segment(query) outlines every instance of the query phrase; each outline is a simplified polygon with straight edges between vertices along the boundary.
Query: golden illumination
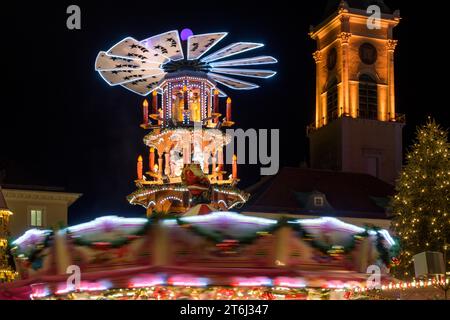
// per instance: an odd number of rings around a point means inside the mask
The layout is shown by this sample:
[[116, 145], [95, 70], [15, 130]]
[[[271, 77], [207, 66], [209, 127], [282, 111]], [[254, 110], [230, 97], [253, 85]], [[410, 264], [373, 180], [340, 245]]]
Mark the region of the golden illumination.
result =
[[0, 209], [0, 216], [9, 216], [14, 214], [9, 210], [1, 209]]
[[147, 99], [144, 99], [143, 104], [144, 107], [148, 107], [149, 103], [148, 103]]
[[[367, 17], [356, 13], [342, 11], [310, 33], [311, 38], [317, 42], [317, 51], [313, 54], [316, 64], [316, 104], [315, 127], [319, 128], [329, 123], [331, 115], [326, 115], [328, 85], [335, 77], [337, 84], [337, 115], [357, 118], [362, 114], [359, 109], [359, 80], [362, 75], [367, 75], [374, 79], [378, 86], [377, 101], [378, 99], [377, 117], [379, 121], [396, 121], [394, 75], [394, 53], [397, 41], [393, 39], [391, 29], [398, 24], [399, 20], [394, 17], [384, 20], [376, 36], [365, 27]], [[375, 50], [377, 54], [372, 65], [365, 64], [360, 56], [361, 45], [369, 43]]]

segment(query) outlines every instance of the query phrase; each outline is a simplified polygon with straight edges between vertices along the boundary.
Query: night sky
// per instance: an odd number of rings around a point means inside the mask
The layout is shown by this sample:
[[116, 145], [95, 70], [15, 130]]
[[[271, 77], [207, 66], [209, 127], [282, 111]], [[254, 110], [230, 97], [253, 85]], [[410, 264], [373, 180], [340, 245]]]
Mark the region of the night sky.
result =
[[[270, 79], [258, 81], [262, 88], [241, 93], [227, 89], [233, 100], [233, 117], [240, 128], [279, 128], [281, 135], [280, 166], [298, 166], [309, 157], [305, 126], [313, 122], [315, 91], [315, 65], [311, 54], [315, 49], [315, 43], [308, 37], [309, 25], [321, 22], [327, 0], [301, 1], [298, 8], [291, 7], [288, 2], [274, 1], [266, 5], [262, 2], [228, 1], [186, 1], [178, 3], [171, 1], [75, 1], [64, 1], [2, 4], [2, 55], [3, 85], [0, 112], [0, 170], [6, 170], [5, 183], [27, 185], [60, 186], [71, 192], [79, 192], [85, 194], [69, 209], [69, 223], [73, 224], [106, 214], [129, 216], [145, 215], [144, 208], [129, 205], [124, 197], [133, 191], [137, 156], [146, 152], [142, 141], [145, 131], [139, 127], [141, 120], [141, 97], [122, 88], [108, 86], [94, 70], [94, 62], [98, 51], [107, 49], [128, 35], [140, 40], [169, 30], [189, 28], [196, 34], [211, 32], [228, 31], [228, 35], [217, 48], [238, 41], [252, 41], [266, 43], [265, 47], [251, 52], [257, 55], [269, 54], [280, 60], [275, 67], [279, 74]], [[417, 124], [423, 123], [428, 115], [434, 116], [445, 128], [450, 126], [446, 100], [448, 85], [445, 79], [446, 53], [434, 44], [444, 36], [446, 18], [438, 19], [446, 11], [435, 8], [425, 8], [413, 1], [385, 1], [393, 9], [401, 9], [402, 22], [394, 31], [399, 43], [396, 52], [396, 72], [397, 112], [407, 114], [407, 125], [404, 131], [404, 145], [410, 145]], [[79, 4], [82, 12], [82, 29], [73, 31], [66, 28], [66, 7], [71, 4]], [[260, 179], [258, 166], [240, 166], [241, 188], [245, 188]]]

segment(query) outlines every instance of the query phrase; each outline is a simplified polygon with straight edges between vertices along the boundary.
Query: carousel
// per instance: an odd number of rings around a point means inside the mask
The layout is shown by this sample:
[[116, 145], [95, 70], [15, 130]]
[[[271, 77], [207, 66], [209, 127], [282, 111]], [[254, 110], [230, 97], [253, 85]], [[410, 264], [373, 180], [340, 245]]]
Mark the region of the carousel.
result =
[[229, 58], [264, 46], [258, 42], [235, 42], [211, 53], [211, 49], [224, 39], [228, 33], [221, 32], [195, 35], [187, 28], [180, 33], [171, 31], [139, 41], [128, 36], [108, 50], [99, 53], [95, 62], [96, 71], [110, 86], [119, 86], [145, 97], [142, 104], [143, 122], [139, 125], [147, 132], [143, 139], [148, 151], [146, 155], [137, 155], [136, 190], [127, 197], [130, 204], [142, 206], [146, 211], [146, 218], [100, 217], [90, 222], [58, 230], [30, 230], [10, 244], [18, 280], [0, 286], [0, 297], [12, 299], [304, 299], [350, 299], [356, 288], [365, 288], [368, 265], [377, 265], [384, 280], [389, 279], [388, 272], [398, 244], [386, 230], [352, 225], [333, 218], [299, 219], [281, 217], [277, 220], [243, 215], [232, 211], [243, 205], [251, 196], [236, 187], [239, 181], [236, 154], [224, 155], [225, 147], [234, 139], [223, 130], [232, 127], [232, 100], [223, 90], [248, 90], [258, 88], [257, 84], [242, 80], [242, 77], [261, 79], [273, 77], [276, 71], [259, 69], [254, 67], [278, 62], [274, 57], [262, 55], [251, 57]]

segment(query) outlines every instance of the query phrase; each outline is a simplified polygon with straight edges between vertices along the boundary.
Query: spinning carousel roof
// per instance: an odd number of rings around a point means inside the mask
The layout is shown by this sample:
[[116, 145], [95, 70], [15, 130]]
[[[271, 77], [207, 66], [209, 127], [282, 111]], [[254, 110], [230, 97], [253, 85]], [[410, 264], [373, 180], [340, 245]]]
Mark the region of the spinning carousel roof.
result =
[[[119, 85], [131, 91], [144, 96], [159, 88], [160, 83], [169, 74], [182, 71], [190, 71], [203, 72], [210, 79], [224, 86], [238, 90], [258, 89], [259, 85], [234, 77], [267, 78], [274, 76], [276, 72], [271, 70], [251, 69], [246, 67], [258, 65], [273, 64], [278, 61], [270, 56], [260, 56], [227, 60], [223, 60], [233, 56], [262, 47], [262, 43], [244, 42], [237, 42], [226, 46], [214, 52], [209, 52], [228, 34], [224, 32], [211, 33], [195, 35], [192, 34], [182, 38], [188, 40], [183, 44], [177, 30], [173, 30], [139, 41], [130, 37], [125, 38], [106, 51], [100, 51], [96, 59], [95, 68], [106, 82], [112, 86]], [[185, 46], [186, 54], [182, 51]]]

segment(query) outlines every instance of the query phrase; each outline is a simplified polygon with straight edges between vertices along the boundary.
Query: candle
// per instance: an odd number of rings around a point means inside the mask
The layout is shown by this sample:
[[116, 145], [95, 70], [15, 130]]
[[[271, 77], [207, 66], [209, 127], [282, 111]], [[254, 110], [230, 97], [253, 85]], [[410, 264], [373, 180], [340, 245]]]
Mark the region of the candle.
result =
[[233, 180], [237, 180], [238, 179], [237, 172], [237, 156], [235, 155], [233, 155], [232, 161], [233, 159], [232, 166], [232, 176]]
[[148, 124], [149, 120], [148, 115], [148, 103], [147, 99], [144, 99], [142, 106], [143, 104], [143, 124]]
[[[160, 108], [158, 114], [159, 112], [159, 118], [164, 119], [163, 116], [164, 118], [164, 116], [162, 108]], [[162, 121], [160, 120], [158, 120], [158, 125], [161, 125], [162, 123]]]
[[152, 92], [152, 100], [153, 114], [157, 114], [158, 101], [157, 92], [156, 90]]
[[137, 162], [137, 178], [138, 180], [142, 180], [143, 176], [143, 159], [141, 155], [139, 155]]
[[149, 168], [150, 172], [153, 172], [154, 171], [155, 161], [155, 150], [152, 146], [150, 149], [149, 158]]
[[[214, 113], [218, 113], [219, 111], [219, 92], [216, 88], [214, 91], [214, 99], [213, 101]], [[216, 119], [215, 117], [214, 122], [217, 123], [217, 118]]]
[[228, 97], [226, 103], [226, 121], [231, 121], [231, 98]]
[[183, 86], [183, 90], [184, 106], [184, 110], [188, 110], [188, 99], [187, 86], [185, 85]]
[[219, 174], [218, 176], [219, 180], [223, 180], [223, 173], [222, 175], [224, 159], [223, 158], [223, 151], [222, 147], [219, 147], [218, 154], [218, 170]]

